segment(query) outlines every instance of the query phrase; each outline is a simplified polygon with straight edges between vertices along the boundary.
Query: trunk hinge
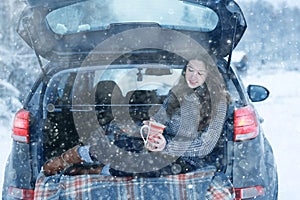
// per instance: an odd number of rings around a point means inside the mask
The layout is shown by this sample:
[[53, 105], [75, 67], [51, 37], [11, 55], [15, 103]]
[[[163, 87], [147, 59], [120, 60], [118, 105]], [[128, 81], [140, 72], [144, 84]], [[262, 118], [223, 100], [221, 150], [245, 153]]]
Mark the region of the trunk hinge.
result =
[[233, 30], [233, 34], [231, 46], [228, 57], [227, 68], [227, 74], [229, 74], [230, 64], [231, 64], [232, 54], [235, 47], [234, 44], [235, 46], [235, 41], [237, 28], [238, 18], [238, 13], [234, 13], [233, 17], [235, 18], [234, 28]]

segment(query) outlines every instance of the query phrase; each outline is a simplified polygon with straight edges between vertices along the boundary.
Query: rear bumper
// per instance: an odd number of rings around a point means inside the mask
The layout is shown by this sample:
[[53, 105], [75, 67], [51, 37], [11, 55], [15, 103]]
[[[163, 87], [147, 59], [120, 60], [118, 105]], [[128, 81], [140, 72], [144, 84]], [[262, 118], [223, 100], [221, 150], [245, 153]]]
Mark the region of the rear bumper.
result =
[[233, 175], [232, 179], [233, 181], [234, 188], [236, 188], [236, 193], [237, 199], [247, 199], [251, 198], [260, 199], [276, 200], [278, 191], [278, 180], [277, 169], [273, 153], [272, 148], [267, 140], [261, 132], [258, 137], [252, 140], [242, 142], [238, 142], [234, 143], [234, 148]]
[[[26, 191], [30, 191], [34, 189], [34, 183], [32, 173], [31, 160], [29, 152], [29, 144], [22, 143], [16, 142], [12, 142], [12, 151], [9, 156], [7, 162], [5, 170], [3, 187], [2, 190], [2, 199], [15, 199], [21, 195], [27, 194]], [[14, 190], [14, 188], [21, 189], [23, 190]]]

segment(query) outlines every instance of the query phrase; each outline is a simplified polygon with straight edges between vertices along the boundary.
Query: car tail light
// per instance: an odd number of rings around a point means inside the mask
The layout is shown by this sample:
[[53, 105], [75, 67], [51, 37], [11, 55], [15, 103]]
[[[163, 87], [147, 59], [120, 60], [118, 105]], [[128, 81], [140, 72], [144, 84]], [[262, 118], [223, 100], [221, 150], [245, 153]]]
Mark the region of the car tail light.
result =
[[16, 141], [27, 143], [31, 142], [30, 141], [29, 125], [30, 117], [30, 112], [23, 109], [21, 109], [16, 113], [13, 124], [13, 129], [12, 138]]
[[260, 196], [263, 196], [265, 192], [263, 187], [261, 186], [254, 186], [252, 187], [241, 188], [237, 188], [233, 189], [235, 190], [235, 200], [237, 200], [253, 198]]
[[34, 190], [30, 189], [24, 189], [13, 187], [9, 187], [8, 191], [8, 195], [11, 197], [18, 199], [29, 200], [33, 200], [34, 198]]
[[254, 111], [253, 107], [249, 106], [247, 106], [235, 110], [234, 115], [234, 141], [240, 141], [247, 140], [255, 138], [258, 134], [258, 124], [255, 111]]

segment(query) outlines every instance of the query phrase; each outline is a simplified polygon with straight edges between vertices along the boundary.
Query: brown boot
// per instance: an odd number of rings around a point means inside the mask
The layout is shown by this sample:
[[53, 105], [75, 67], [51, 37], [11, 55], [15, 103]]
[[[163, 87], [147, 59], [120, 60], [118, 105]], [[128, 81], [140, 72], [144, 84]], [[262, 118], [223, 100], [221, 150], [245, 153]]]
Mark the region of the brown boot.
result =
[[48, 176], [53, 175], [63, 170], [67, 167], [73, 164], [78, 164], [84, 162], [79, 155], [78, 152], [79, 145], [78, 145], [74, 147], [65, 152], [60, 156], [53, 158], [47, 161], [43, 166], [43, 170], [45, 175]]
[[85, 163], [83, 164], [76, 164], [69, 167], [65, 169], [64, 174], [67, 175], [73, 176], [77, 175], [92, 174], [100, 174], [104, 166], [103, 164], [95, 164]]

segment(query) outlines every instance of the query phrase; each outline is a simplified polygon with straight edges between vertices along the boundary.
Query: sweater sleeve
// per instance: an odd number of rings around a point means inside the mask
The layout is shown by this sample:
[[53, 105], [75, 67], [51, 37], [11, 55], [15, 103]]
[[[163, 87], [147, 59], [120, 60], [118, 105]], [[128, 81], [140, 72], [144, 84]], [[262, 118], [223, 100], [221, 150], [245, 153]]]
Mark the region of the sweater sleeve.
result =
[[172, 120], [167, 124], [169, 125], [168, 129], [170, 133], [169, 134], [175, 136], [171, 139], [168, 139], [168, 143], [165, 149], [165, 151], [171, 154], [180, 155], [187, 150], [185, 145], [182, 144], [188, 144], [192, 142], [192, 141], [196, 139], [199, 133], [197, 131], [200, 120], [200, 102], [196, 100], [198, 99], [195, 94], [189, 96], [185, 96], [182, 102], [181, 106], [180, 113], [176, 113], [172, 116]]
[[164, 151], [168, 154], [179, 156], [196, 157], [203, 157], [210, 153], [214, 148], [221, 134], [223, 127], [223, 123], [225, 119], [226, 111], [226, 102], [220, 102], [216, 107], [216, 113], [215, 111], [216, 116], [214, 116], [207, 129], [201, 133], [197, 131], [200, 118], [197, 112], [196, 104], [189, 102], [189, 104], [187, 105], [182, 104], [181, 115], [181, 124], [179, 128], [178, 132], [174, 138], [170, 141], [168, 141], [168, 144]]
[[175, 96], [171, 93], [169, 93], [169, 94], [158, 111], [159, 112], [157, 112], [150, 118], [162, 124], [166, 124], [167, 121], [169, 121], [169, 118], [167, 114], [167, 108], [168, 104], [169, 104], [175, 101]]
[[82, 160], [83, 159], [85, 162], [92, 163], [93, 161], [89, 153], [89, 150], [90, 146], [80, 146], [78, 149], [78, 153]]

